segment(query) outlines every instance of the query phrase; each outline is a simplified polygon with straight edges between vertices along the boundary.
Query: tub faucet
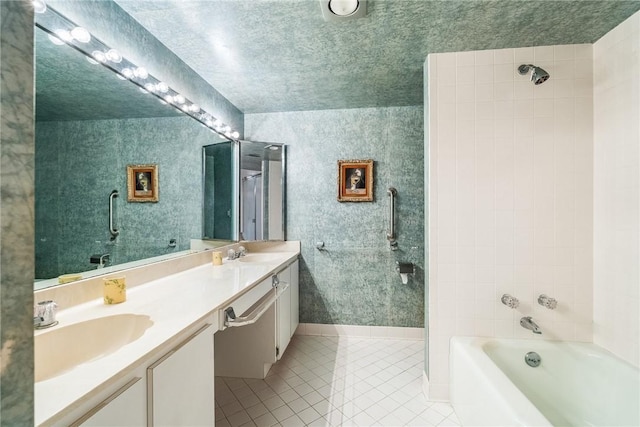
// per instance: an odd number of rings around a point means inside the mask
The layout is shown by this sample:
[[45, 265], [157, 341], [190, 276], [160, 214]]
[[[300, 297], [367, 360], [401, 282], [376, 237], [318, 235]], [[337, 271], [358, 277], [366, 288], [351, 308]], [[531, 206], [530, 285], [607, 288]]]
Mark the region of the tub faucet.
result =
[[522, 317], [520, 320], [520, 325], [524, 328], [530, 330], [535, 334], [542, 334], [542, 332], [537, 324], [534, 322], [530, 316], [526, 316], [528, 317]]

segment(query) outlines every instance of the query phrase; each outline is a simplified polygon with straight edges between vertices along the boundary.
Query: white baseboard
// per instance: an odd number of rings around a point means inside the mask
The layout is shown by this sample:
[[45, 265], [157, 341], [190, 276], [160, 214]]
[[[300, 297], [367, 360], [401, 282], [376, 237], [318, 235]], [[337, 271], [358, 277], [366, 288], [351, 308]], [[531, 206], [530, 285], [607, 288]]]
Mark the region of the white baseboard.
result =
[[447, 385], [430, 384], [427, 374], [423, 370], [423, 375], [422, 390], [424, 395], [428, 401], [435, 402], [445, 402], [449, 403], [449, 386]]
[[422, 389], [423, 393], [427, 400], [429, 400], [429, 380], [427, 376], [426, 371], [423, 371], [422, 378], [423, 379], [422, 384]]
[[295, 333], [296, 335], [319, 336], [341, 336], [367, 338], [391, 339], [424, 340], [424, 328], [398, 327], [368, 326], [340, 325], [330, 324], [300, 323]]

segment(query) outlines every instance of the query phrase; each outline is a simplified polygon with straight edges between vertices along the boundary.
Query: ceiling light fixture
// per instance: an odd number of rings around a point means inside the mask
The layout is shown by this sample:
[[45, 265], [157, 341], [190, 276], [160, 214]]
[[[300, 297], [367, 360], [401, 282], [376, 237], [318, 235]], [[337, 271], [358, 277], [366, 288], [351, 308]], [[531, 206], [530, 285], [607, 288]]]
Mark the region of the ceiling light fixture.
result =
[[329, 8], [331, 11], [333, 13], [340, 16], [346, 16], [350, 15], [355, 12], [358, 8], [359, 3], [358, 0], [329, 0]]
[[320, 0], [323, 16], [326, 21], [339, 21], [347, 19], [363, 18], [366, 14], [366, 0]]
[[46, 7], [45, 0], [32, 0], [37, 13], [35, 25], [49, 34], [49, 38], [54, 44], [61, 45], [68, 44], [87, 56], [88, 61], [95, 65], [101, 64], [115, 72], [118, 78], [122, 80], [128, 80], [135, 84], [142, 93], [151, 94], [157, 97], [159, 102], [170, 105], [181, 110], [221, 137], [238, 140], [240, 133], [205, 111], [198, 105], [173, 89], [165, 82], [161, 81], [153, 76], [143, 67], [137, 66], [122, 56], [117, 50], [110, 47], [91, 35], [89, 31], [77, 25], [50, 7]]
[[74, 27], [70, 32], [71, 36], [76, 40], [82, 43], [89, 43], [91, 40], [91, 36], [90, 34], [85, 28], [81, 27]]
[[35, 13], [42, 13], [46, 12], [47, 7], [46, 3], [42, 0], [33, 0], [32, 3], [34, 10]]

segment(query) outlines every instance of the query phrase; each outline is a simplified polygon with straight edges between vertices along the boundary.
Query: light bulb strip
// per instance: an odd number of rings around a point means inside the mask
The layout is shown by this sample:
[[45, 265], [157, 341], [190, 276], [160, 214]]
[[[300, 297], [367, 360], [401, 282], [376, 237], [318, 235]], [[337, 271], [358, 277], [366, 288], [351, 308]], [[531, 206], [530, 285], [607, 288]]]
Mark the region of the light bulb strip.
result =
[[[217, 134], [222, 138], [238, 141], [240, 134], [227, 125], [204, 110], [196, 103], [188, 99], [170, 87], [167, 83], [156, 78], [145, 69], [124, 58], [117, 50], [110, 47], [94, 36], [84, 28], [80, 27], [51, 7], [47, 5], [44, 11], [36, 14], [36, 26], [46, 32], [52, 37], [63, 42], [86, 56], [89, 61], [103, 66], [114, 72], [123, 80], [127, 80], [138, 86], [141, 91], [157, 97], [160, 102], [176, 109], [199, 122], [211, 131]], [[74, 29], [76, 34], [81, 34], [82, 41], [77, 39], [71, 34]]]

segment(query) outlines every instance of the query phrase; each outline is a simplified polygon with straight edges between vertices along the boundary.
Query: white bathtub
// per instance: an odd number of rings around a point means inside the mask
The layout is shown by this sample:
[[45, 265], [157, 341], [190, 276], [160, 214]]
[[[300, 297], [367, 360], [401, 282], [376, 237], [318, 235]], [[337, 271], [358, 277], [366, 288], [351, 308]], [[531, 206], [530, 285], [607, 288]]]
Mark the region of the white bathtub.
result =
[[[640, 426], [640, 370], [594, 344], [550, 341], [455, 337], [451, 339], [450, 358], [450, 392], [451, 402], [462, 425], [488, 426]], [[534, 368], [527, 365], [524, 360], [525, 353], [535, 350], [541, 357], [541, 365]]]

